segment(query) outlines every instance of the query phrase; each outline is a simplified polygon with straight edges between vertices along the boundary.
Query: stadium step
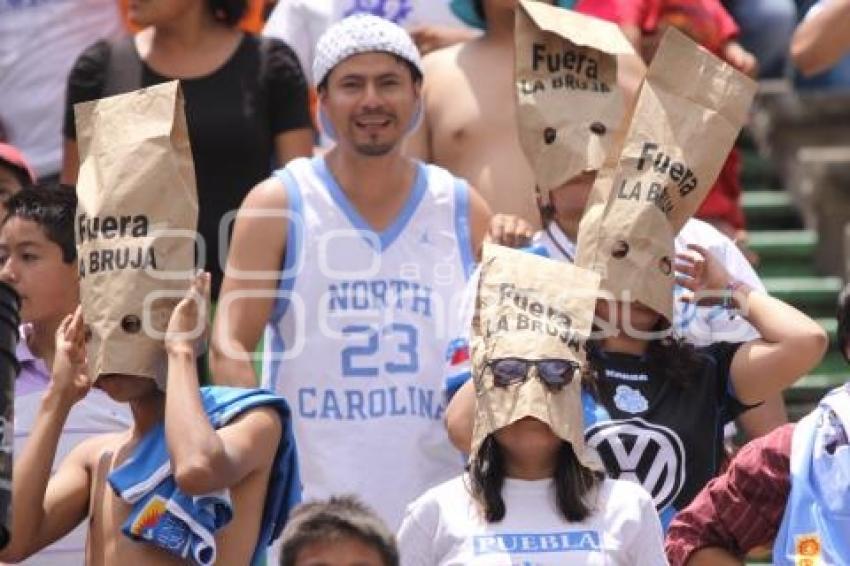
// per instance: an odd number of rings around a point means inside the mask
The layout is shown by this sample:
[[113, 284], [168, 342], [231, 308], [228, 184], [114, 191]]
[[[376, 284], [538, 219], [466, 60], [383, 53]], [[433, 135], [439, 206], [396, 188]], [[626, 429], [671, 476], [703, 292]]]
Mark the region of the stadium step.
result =
[[766, 230], [751, 232], [748, 244], [751, 250], [759, 256], [760, 262], [758, 268], [758, 273], [762, 278], [775, 277], [804, 277], [817, 275], [811, 260], [813, 256], [817, 242], [817, 235], [814, 231], [806, 230]]
[[817, 233], [811, 230], [778, 231], [777, 230], [753, 232], [750, 236], [749, 245], [764, 260], [773, 260], [786, 261], [791, 259], [809, 261], [813, 255], [817, 242]]
[[811, 316], [824, 318], [834, 316], [837, 296], [843, 286], [840, 277], [829, 277], [765, 277], [763, 281], [768, 292], [772, 295], [799, 308]]
[[803, 377], [785, 393], [790, 418], [796, 421], [813, 408], [825, 392], [845, 382], [850, 374], [850, 368], [836, 347], [836, 300], [842, 286], [841, 278], [820, 276], [815, 269], [813, 259], [818, 242], [816, 231], [801, 229], [801, 218], [789, 194], [780, 189], [780, 182], [771, 163], [760, 156], [751, 145], [744, 144], [742, 154], [742, 179], [745, 189], [742, 195], [742, 203], [748, 224], [749, 246], [759, 257], [758, 272], [770, 294], [793, 305], [814, 318], [826, 329], [829, 336], [829, 350], [819, 365], [808, 375]]
[[744, 150], [741, 154], [742, 159], [741, 178], [742, 183], [746, 190], [751, 190], [757, 187], [766, 187], [773, 188], [776, 184], [775, 174], [772, 163], [767, 159], [760, 156], [757, 152]]
[[769, 230], [778, 228], [789, 229], [799, 229], [801, 225], [800, 217], [789, 194], [784, 191], [770, 190], [747, 190], [742, 193], [742, 204], [748, 227], [751, 232], [758, 230]]

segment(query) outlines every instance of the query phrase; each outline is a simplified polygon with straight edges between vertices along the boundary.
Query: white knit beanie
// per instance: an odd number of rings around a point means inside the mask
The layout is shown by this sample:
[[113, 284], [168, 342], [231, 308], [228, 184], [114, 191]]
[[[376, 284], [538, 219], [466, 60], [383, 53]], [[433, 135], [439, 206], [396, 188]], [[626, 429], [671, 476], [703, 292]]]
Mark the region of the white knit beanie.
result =
[[[313, 64], [313, 78], [316, 85], [320, 85], [335, 66], [347, 58], [360, 53], [383, 52], [395, 55], [410, 63], [423, 75], [421, 57], [409, 34], [403, 28], [388, 20], [371, 14], [359, 13], [348, 17], [329, 27], [319, 39], [315, 51], [316, 55]], [[337, 134], [321, 104], [317, 115], [324, 134], [332, 141], [337, 141]], [[407, 130], [408, 134], [416, 130], [422, 118], [422, 106], [419, 100]]]
[[313, 64], [313, 79], [316, 85], [320, 85], [335, 66], [352, 55], [370, 52], [384, 52], [396, 55], [409, 62], [422, 74], [421, 58], [419, 52], [408, 33], [401, 27], [383, 18], [369, 14], [355, 14], [340, 21], [329, 27], [319, 39], [315, 51], [315, 58]]

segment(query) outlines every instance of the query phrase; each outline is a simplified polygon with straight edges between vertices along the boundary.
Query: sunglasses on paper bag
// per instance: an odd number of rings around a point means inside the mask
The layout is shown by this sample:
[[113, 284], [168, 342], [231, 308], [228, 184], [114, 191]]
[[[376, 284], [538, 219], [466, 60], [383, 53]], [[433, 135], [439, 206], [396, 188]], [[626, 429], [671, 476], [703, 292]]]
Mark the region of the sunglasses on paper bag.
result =
[[551, 390], [557, 391], [570, 383], [580, 366], [574, 361], [562, 359], [531, 360], [519, 358], [500, 358], [489, 361], [487, 364], [494, 376], [494, 385], [504, 387], [523, 382], [527, 379], [531, 366], [536, 367], [538, 375], [545, 385]]

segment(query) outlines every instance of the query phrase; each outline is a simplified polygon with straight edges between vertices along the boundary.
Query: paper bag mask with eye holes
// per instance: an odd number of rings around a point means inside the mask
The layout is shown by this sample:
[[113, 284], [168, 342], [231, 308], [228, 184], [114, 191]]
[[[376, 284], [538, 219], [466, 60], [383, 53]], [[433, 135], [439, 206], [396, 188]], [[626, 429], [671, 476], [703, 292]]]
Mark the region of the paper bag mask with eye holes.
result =
[[[486, 437], [522, 418], [533, 417], [547, 424], [558, 437], [570, 443], [581, 463], [591, 469], [602, 470], [602, 464], [593, 450], [585, 446], [581, 375], [585, 362], [584, 345], [591, 331], [599, 280], [598, 274], [571, 265], [500, 246], [485, 244], [471, 335], [472, 372], [476, 391], [476, 409], [471, 454], [473, 458]], [[578, 368], [568, 373], [569, 382], [557, 389], [547, 387], [534, 368], [529, 371], [524, 381], [505, 386], [495, 386], [491, 362], [506, 358], [518, 358], [524, 360], [568, 360]]]
[[636, 56], [633, 47], [615, 24], [533, 0], [522, 0], [516, 12], [515, 54], [517, 117], [521, 145], [533, 169], [538, 186], [544, 194], [583, 172], [601, 168], [607, 155], [612, 153], [622, 139], [626, 123], [624, 119], [628, 105], [618, 79], [618, 56]]
[[175, 81], [75, 106], [81, 164], [77, 187], [79, 199], [75, 227], [79, 261], [81, 302], [89, 336], [87, 348], [90, 376], [96, 379], [105, 374], [123, 374], [163, 380], [165, 357], [162, 341], [173, 309], [188, 288], [194, 275], [195, 238], [198, 209], [194, 168], [185, 115], [183, 98], [178, 82]]
[[674, 237], [697, 209], [714, 183], [743, 124], [756, 90], [756, 83], [723, 62], [671, 27], [666, 33], [641, 87], [633, 117], [617, 163], [601, 170], [592, 190], [589, 206], [581, 222], [578, 235], [576, 263], [602, 275], [601, 288], [618, 300], [639, 302], [663, 316], [663, 326], [670, 326], [674, 310]]

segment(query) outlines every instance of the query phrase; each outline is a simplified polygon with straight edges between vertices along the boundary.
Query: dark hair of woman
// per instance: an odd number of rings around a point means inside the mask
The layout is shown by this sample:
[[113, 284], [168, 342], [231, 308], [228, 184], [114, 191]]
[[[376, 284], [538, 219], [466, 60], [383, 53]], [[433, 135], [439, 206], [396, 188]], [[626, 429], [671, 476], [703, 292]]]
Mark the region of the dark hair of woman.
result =
[[[687, 388], [694, 379], [698, 379], [704, 364], [709, 363], [709, 357], [700, 354], [694, 346], [681, 337], [668, 336], [661, 339], [650, 340], [646, 349], [645, 356], [651, 367], [657, 368], [664, 379], [681, 388]], [[613, 394], [612, 384], [605, 378], [602, 347], [600, 340], [589, 340], [586, 345], [589, 373], [595, 377], [595, 388], [590, 391], [597, 394]], [[661, 321], [652, 331], [662, 330]]]
[[241, 20], [247, 9], [247, 5], [246, 0], [208, 0], [208, 4], [216, 19], [230, 27], [235, 26]]
[[482, 21], [486, 22], [486, 18], [485, 16], [483, 4], [483, 0], [474, 0], [473, 6], [475, 11], [478, 16]]
[[[584, 520], [593, 510], [586, 500], [587, 495], [605, 478], [603, 473], [590, 470], [580, 463], [569, 443], [563, 440], [556, 459], [554, 475], [555, 493], [557, 508], [567, 521], [576, 522]], [[500, 521], [505, 518], [506, 509], [502, 494], [505, 477], [504, 455], [494, 435], [490, 434], [483, 441], [469, 467], [470, 488], [473, 499], [483, 508], [485, 520], [491, 523]]]

